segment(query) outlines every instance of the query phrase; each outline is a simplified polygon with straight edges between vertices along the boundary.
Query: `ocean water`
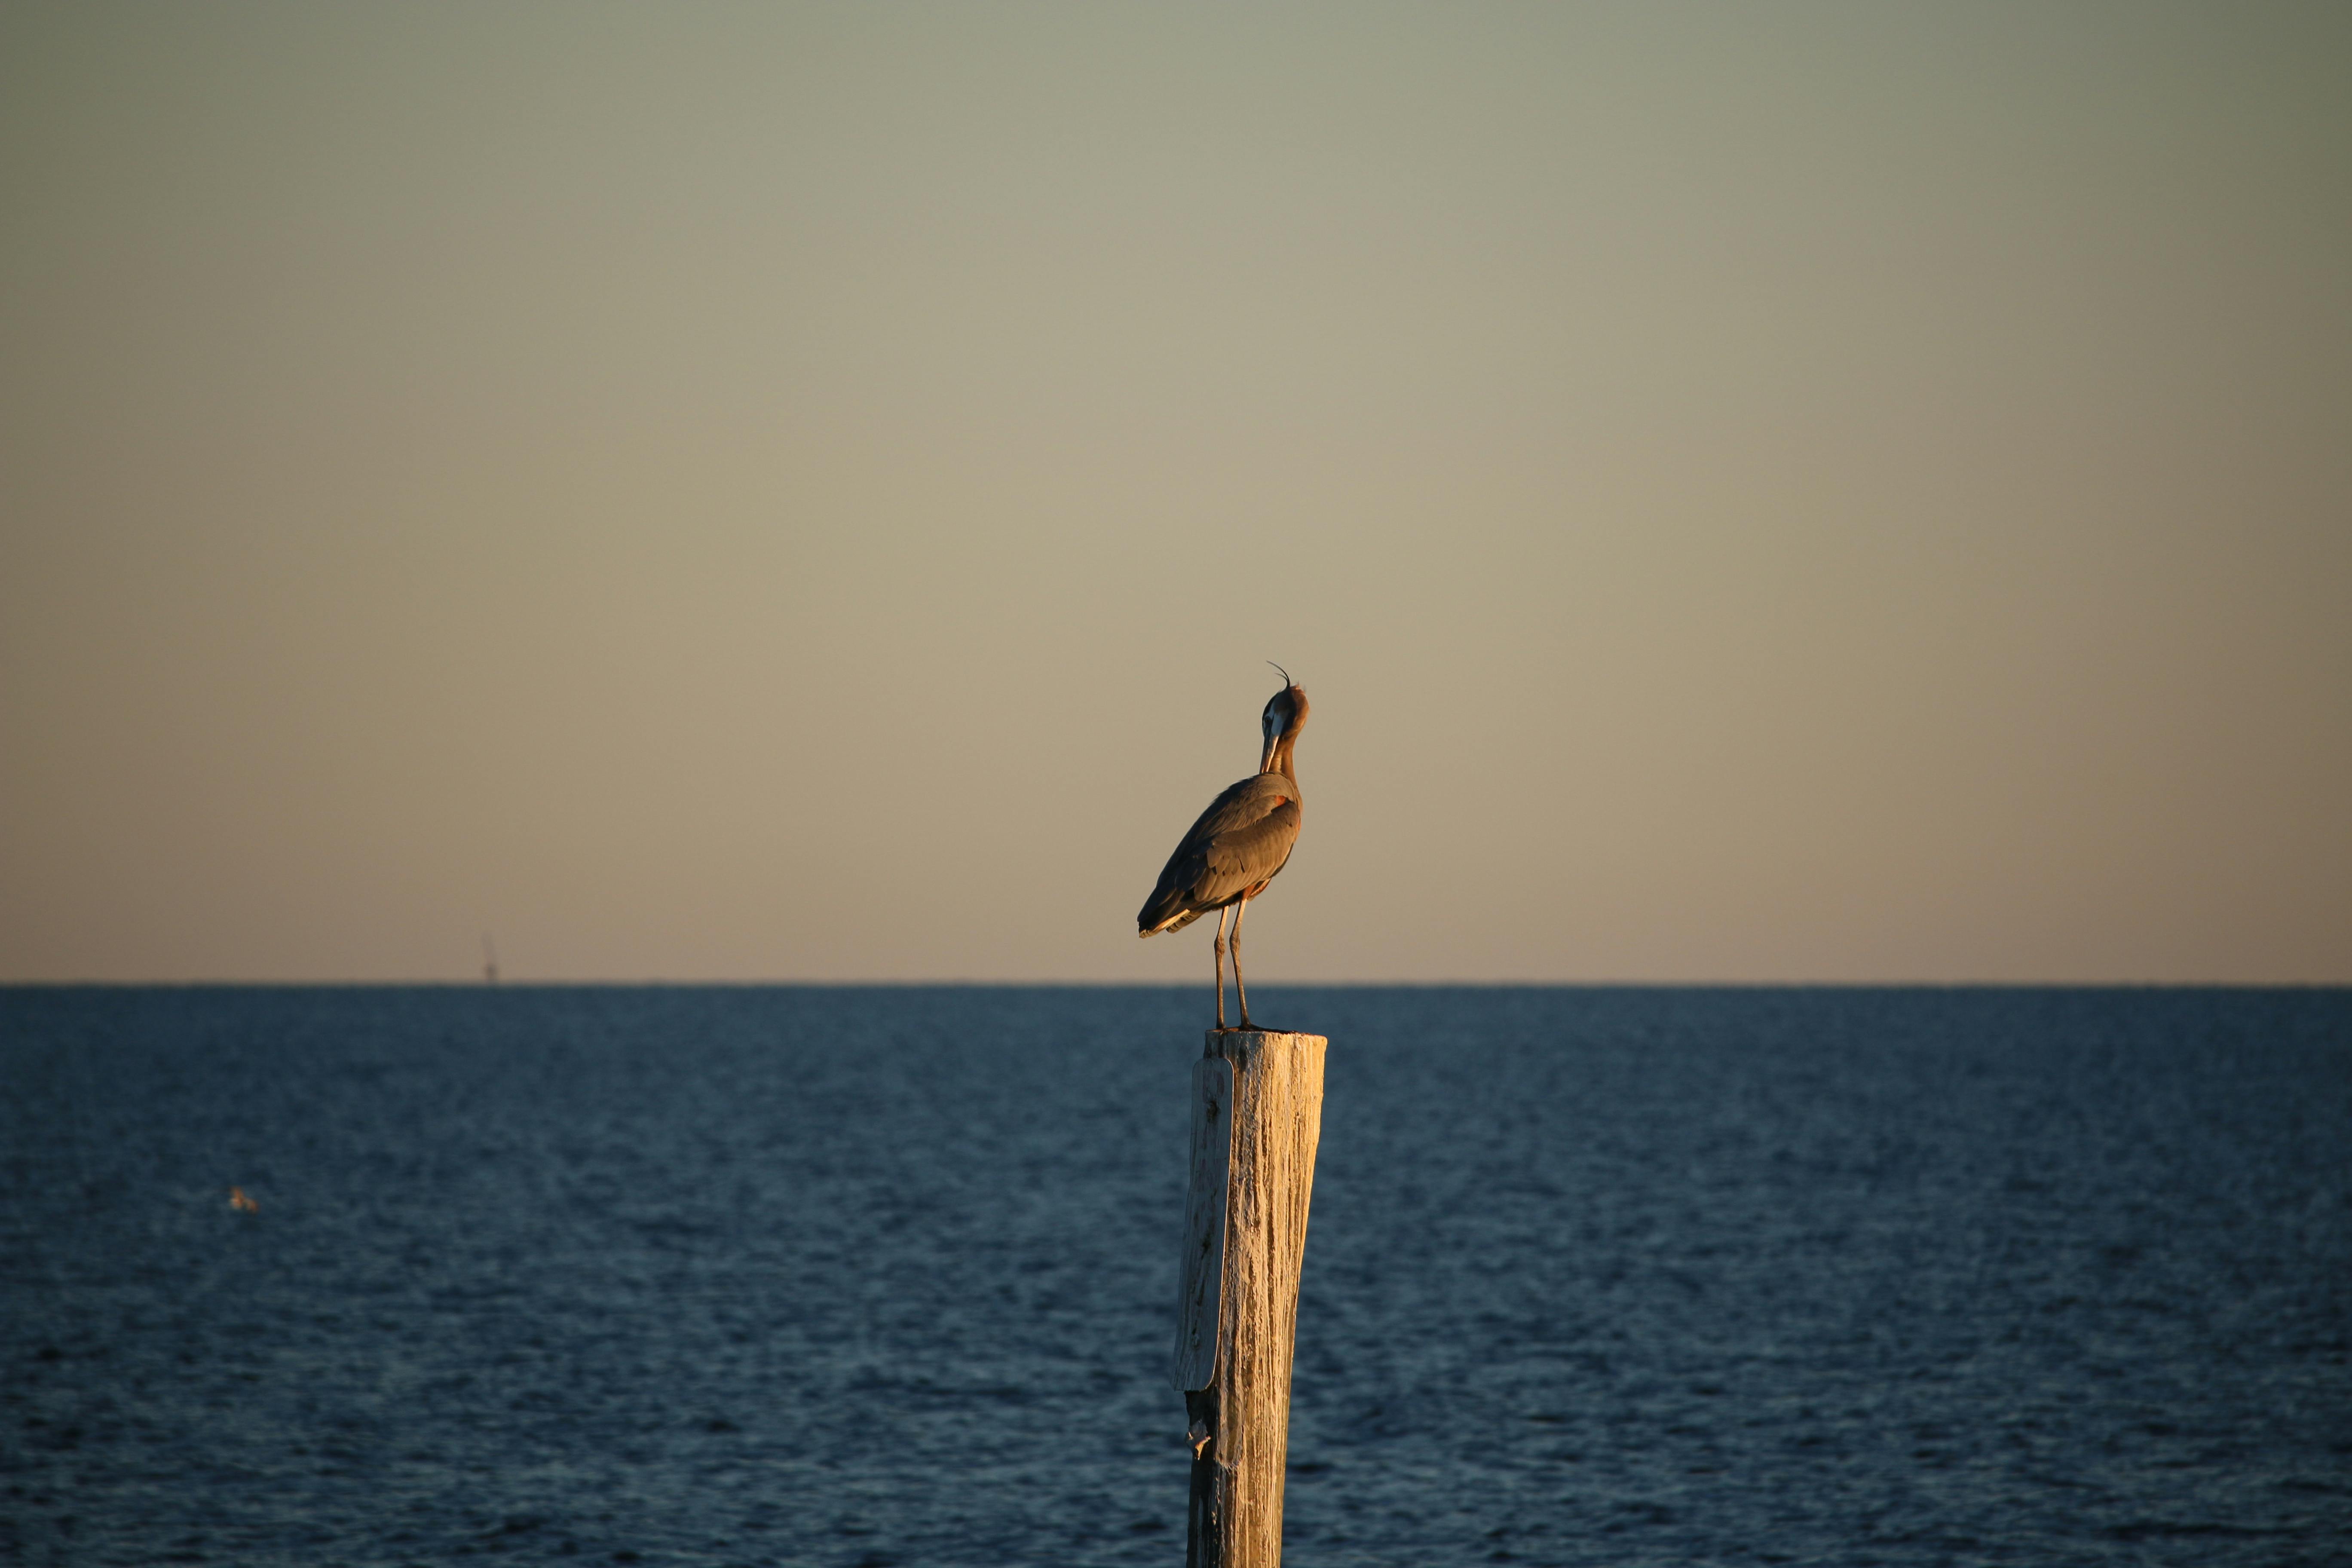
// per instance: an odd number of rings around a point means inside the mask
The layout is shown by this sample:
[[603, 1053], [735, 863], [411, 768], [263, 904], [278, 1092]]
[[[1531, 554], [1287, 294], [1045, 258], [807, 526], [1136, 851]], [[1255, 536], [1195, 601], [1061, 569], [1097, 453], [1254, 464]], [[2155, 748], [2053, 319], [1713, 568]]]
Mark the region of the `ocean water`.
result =
[[[1190, 1067], [1206, 989], [500, 988], [0, 991], [0, 1561], [28, 1563], [445, 1563], [467, 1559], [718, 1564], [1168, 1564], [1181, 1562], [1186, 1467], [1181, 1402], [1168, 1387]], [[1295, 1373], [1287, 1557], [1292, 1563], [2352, 1563], [2352, 992], [1265, 988], [1260, 1016], [1332, 1038]]]

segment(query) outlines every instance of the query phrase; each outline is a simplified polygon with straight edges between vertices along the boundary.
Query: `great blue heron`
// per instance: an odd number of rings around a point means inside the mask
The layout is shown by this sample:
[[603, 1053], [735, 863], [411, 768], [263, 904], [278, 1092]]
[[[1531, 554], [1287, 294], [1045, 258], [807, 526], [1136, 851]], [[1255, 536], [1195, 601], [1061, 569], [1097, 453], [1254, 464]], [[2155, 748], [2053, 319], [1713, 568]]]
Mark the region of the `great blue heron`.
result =
[[1259, 772], [1224, 789], [1192, 826], [1170, 858], [1137, 921], [1140, 937], [1181, 929], [1213, 910], [1219, 913], [1219, 924], [1213, 948], [1217, 994], [1216, 1029], [1225, 1032], [1222, 968], [1227, 948], [1225, 910], [1234, 910], [1231, 945], [1243, 1030], [1252, 1029], [1242, 974], [1239, 937], [1246, 905], [1283, 869], [1301, 831], [1302, 802], [1292, 753], [1309, 710], [1306, 693], [1276, 665], [1286, 685], [1266, 703], [1263, 715], [1264, 743]]

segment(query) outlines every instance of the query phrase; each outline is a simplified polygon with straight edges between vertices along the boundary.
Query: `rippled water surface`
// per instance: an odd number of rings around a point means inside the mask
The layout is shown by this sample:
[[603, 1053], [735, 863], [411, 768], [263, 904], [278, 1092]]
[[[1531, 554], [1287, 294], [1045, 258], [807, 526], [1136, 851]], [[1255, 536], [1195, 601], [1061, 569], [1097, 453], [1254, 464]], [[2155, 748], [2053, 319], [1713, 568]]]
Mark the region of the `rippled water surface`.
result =
[[[1206, 994], [1129, 989], [0, 991], [0, 1559], [32, 1563], [436, 1563], [474, 1557], [724, 1564], [1171, 1564], [1182, 1560], [1183, 1413], [1167, 1385], [1189, 1069]], [[2147, 1563], [2269, 1565], [2352, 1562], [2352, 993], [1265, 989], [1262, 1013], [1333, 1039], [1296, 1372], [1287, 1560], [1297, 1564]]]

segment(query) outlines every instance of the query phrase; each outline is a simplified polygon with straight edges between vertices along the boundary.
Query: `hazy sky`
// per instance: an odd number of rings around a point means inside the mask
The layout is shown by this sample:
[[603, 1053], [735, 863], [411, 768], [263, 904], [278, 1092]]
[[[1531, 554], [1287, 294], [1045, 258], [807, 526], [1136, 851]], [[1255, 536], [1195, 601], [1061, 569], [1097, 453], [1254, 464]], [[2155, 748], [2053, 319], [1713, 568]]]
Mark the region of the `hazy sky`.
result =
[[2352, 5], [1152, 6], [30, 5], [0, 8], [0, 978], [463, 978], [490, 931], [513, 978], [1207, 978], [1206, 928], [1139, 943], [1132, 920], [1173, 841], [1216, 790], [1252, 769], [1276, 658], [1310, 692], [1302, 847], [1250, 920], [1253, 979], [2352, 980]]

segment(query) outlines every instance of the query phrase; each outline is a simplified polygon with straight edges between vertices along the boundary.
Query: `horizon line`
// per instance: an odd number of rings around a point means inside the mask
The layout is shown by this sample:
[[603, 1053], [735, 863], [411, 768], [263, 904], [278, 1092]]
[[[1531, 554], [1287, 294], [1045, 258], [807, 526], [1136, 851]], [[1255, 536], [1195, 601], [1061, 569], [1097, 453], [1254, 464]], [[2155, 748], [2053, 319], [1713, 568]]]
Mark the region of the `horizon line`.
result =
[[[1196, 987], [1182, 982], [1067, 979], [1020, 980], [944, 977], [790, 979], [509, 978], [278, 979], [276, 978], [0, 978], [0, 991], [90, 989], [131, 990], [247, 989], [423, 989], [460, 991], [594, 989], [969, 989], [1156, 990], [1187, 992]], [[2112, 978], [2028, 979], [1979, 978], [1955, 979], [1516, 979], [1320, 980], [1261, 982], [1262, 989], [1368, 990], [1512, 989], [1922, 990], [2352, 990], [2352, 980], [2116, 979]]]

